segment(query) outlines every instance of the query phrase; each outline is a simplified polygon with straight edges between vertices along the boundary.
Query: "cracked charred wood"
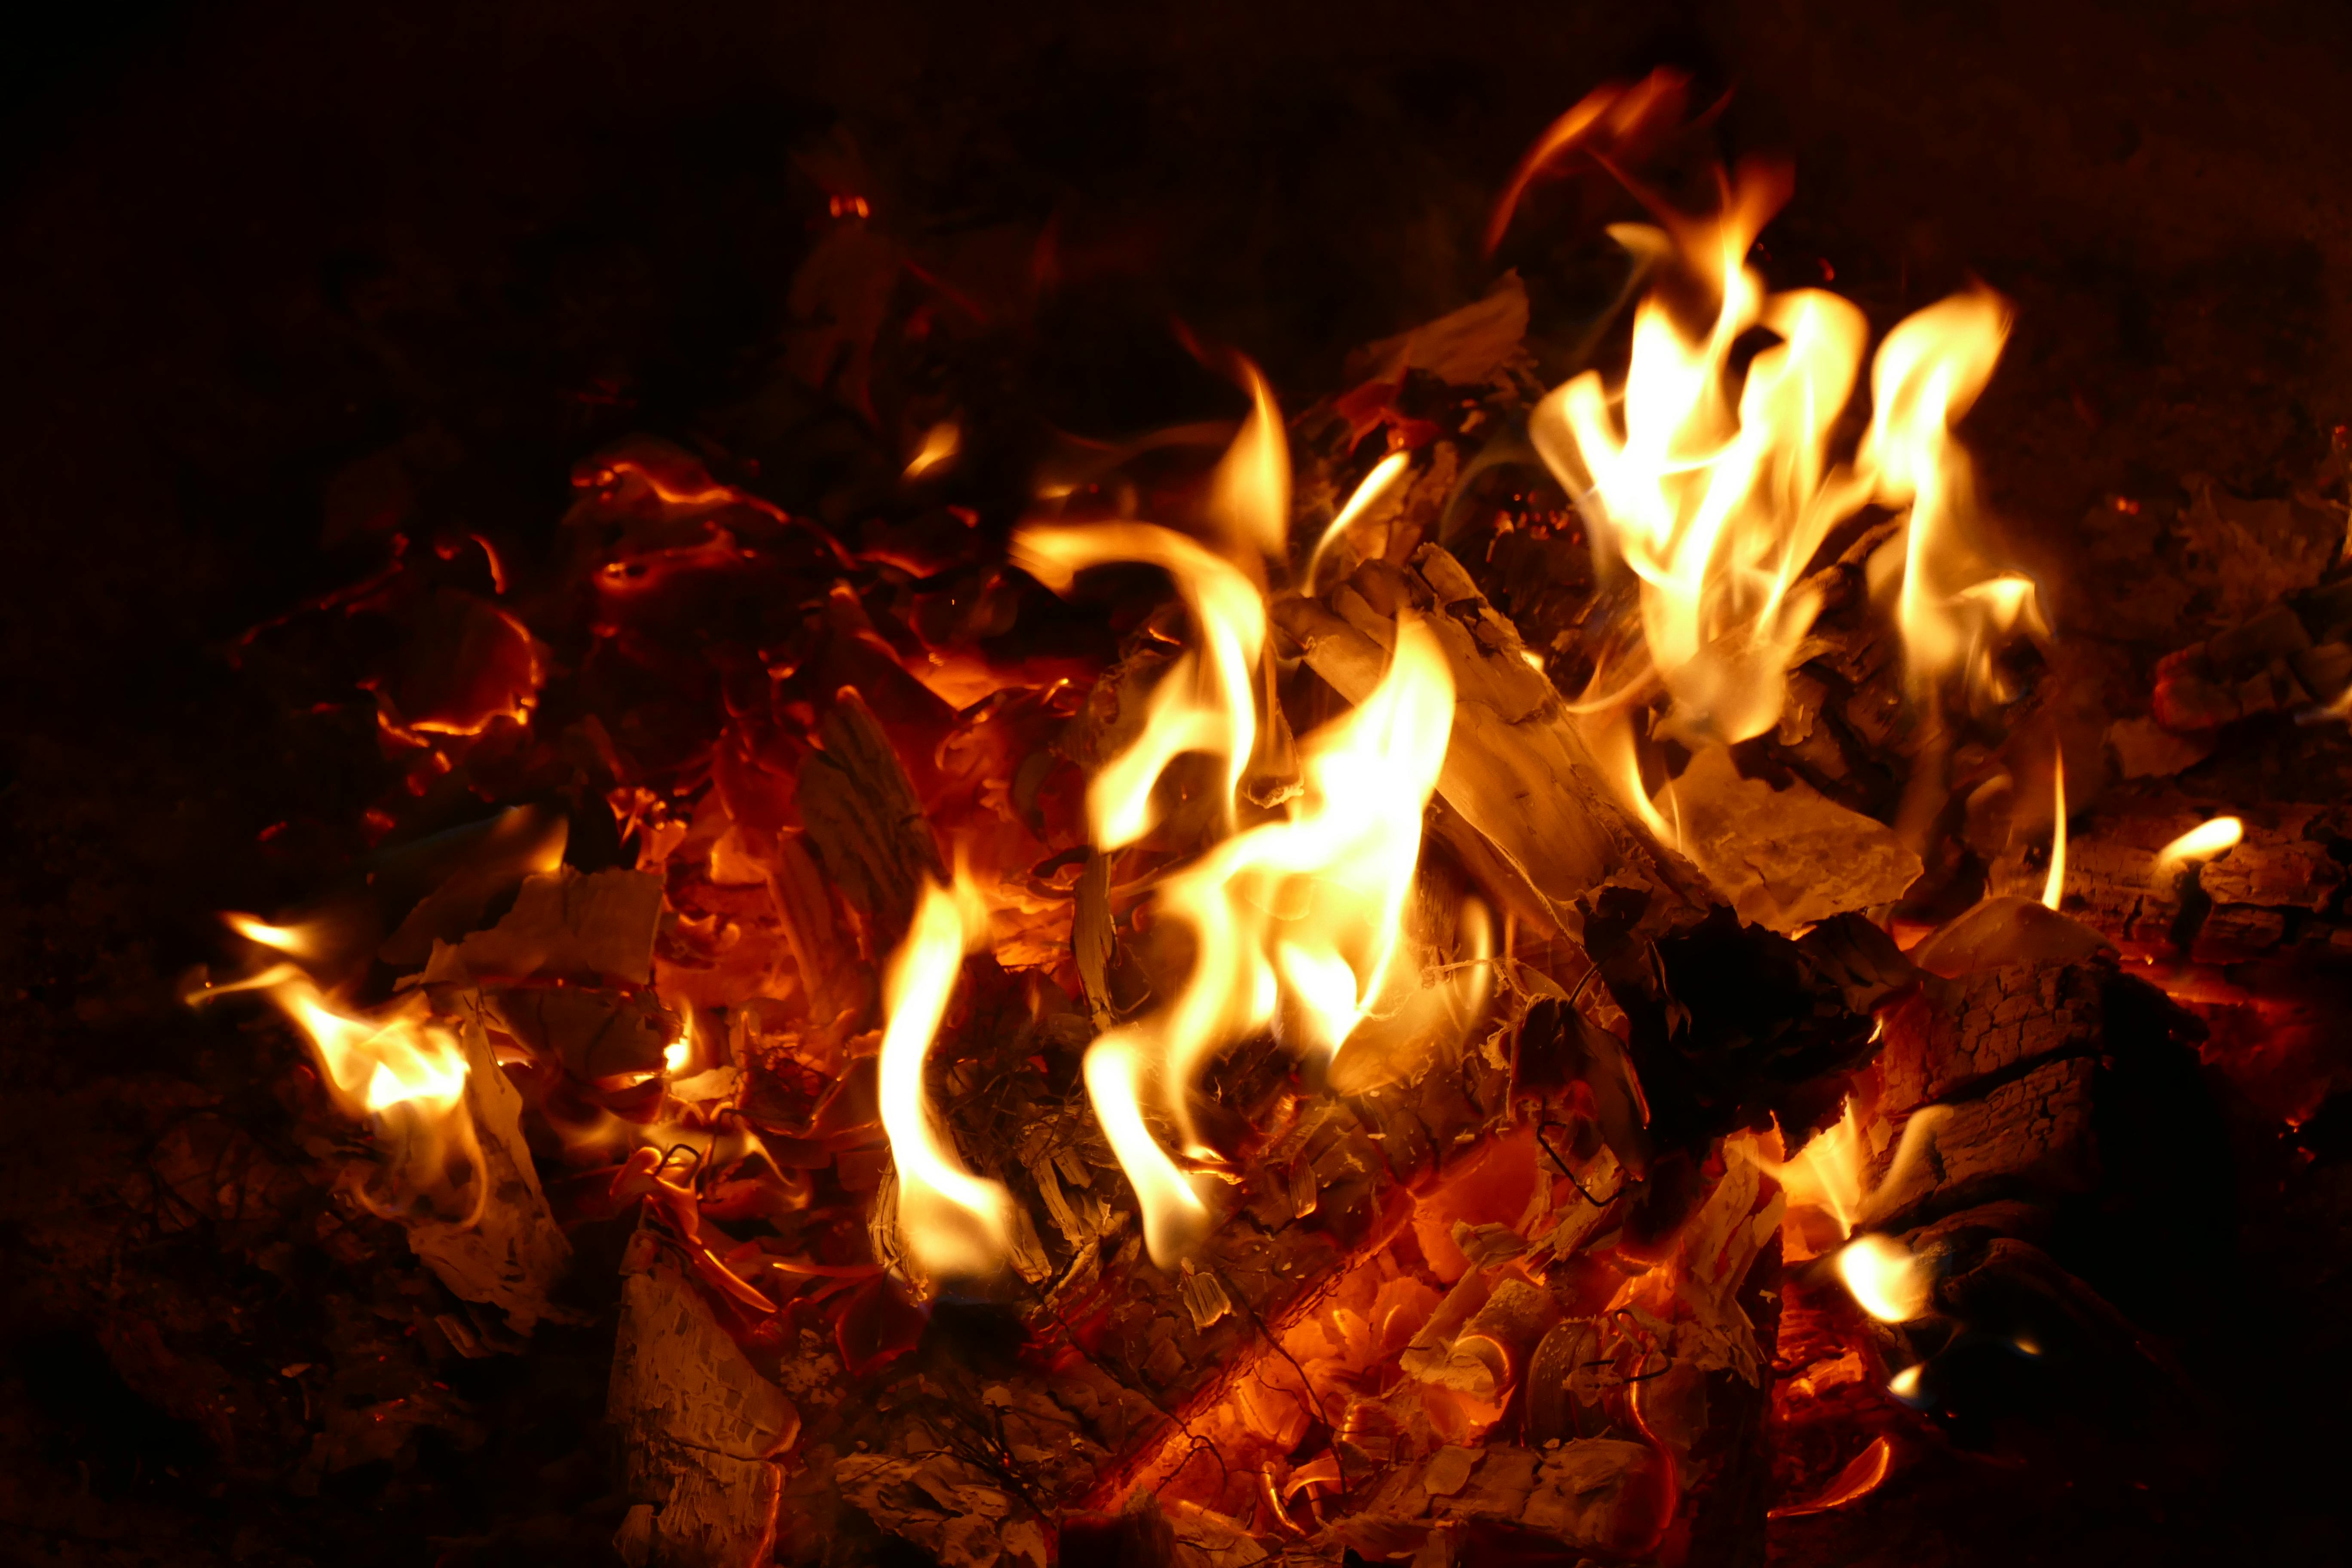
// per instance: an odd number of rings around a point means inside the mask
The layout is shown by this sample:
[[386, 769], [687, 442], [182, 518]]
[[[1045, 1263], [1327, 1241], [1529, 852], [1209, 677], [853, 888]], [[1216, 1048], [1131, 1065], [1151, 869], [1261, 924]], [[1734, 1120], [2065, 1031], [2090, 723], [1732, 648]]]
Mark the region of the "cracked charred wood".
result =
[[1647, 936], [1694, 923], [1716, 901], [1703, 877], [1677, 853], [1660, 844], [1622, 809], [1550, 680], [1533, 666], [1515, 627], [1495, 609], [1452, 555], [1432, 545], [1415, 552], [1412, 568], [1369, 562], [1323, 600], [1296, 597], [1275, 605], [1274, 617], [1318, 675], [1350, 701], [1361, 700], [1384, 671], [1398, 615], [1410, 610], [1428, 617], [1446, 654], [1457, 695], [1456, 718], [1437, 794], [1509, 869], [1519, 906], [1545, 924], [1579, 938], [1599, 900], [1612, 895], [1638, 908], [1635, 924]]
[[2116, 942], [2173, 953], [2197, 962], [2229, 963], [2315, 943], [2336, 954], [2352, 953], [2352, 931], [2343, 921], [2351, 839], [2340, 807], [2282, 804], [2239, 811], [2242, 837], [2211, 856], [2163, 858], [2164, 849], [2219, 814], [2170, 790], [2109, 795], [2068, 847], [2067, 908]]
[[630, 1568], [728, 1568], [760, 1560], [773, 1534], [782, 1471], [774, 1459], [797, 1438], [801, 1420], [790, 1398], [758, 1372], [650, 1226], [639, 1229], [625, 1262], [621, 1317], [609, 1390], [607, 1418], [620, 1430], [633, 1505], [614, 1543]]
[[2214, 1202], [2183, 1169], [2178, 1152], [2218, 1133], [2191, 1047], [2203, 1027], [2158, 991], [2105, 958], [2068, 964], [2005, 963], [1948, 978], [1932, 975], [1885, 1014], [1885, 1047], [1863, 1090], [1874, 1108], [1867, 1136], [1873, 1153], [1873, 1192], [1862, 1219], [1870, 1229], [1916, 1226], [1973, 1205], [2005, 1199], [2058, 1203], [2104, 1192], [2116, 1201], [2103, 1211], [2123, 1229], [2151, 1223], [2158, 1207], [2208, 1212]]
[[2246, 621], [2165, 657], [2158, 665], [2151, 715], [2161, 727], [2179, 734], [2191, 734], [2258, 714], [2337, 702], [2352, 684], [2352, 578], [2286, 595]]

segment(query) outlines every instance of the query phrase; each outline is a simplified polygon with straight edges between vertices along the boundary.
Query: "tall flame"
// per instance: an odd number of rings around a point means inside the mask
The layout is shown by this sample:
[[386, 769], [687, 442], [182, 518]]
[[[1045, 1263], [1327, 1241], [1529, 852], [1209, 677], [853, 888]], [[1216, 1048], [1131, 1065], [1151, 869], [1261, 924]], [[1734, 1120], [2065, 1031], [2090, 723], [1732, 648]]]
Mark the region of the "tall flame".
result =
[[2041, 900], [2047, 909], [2056, 912], [2062, 904], [2066, 868], [2067, 832], [2067, 813], [2063, 748], [2053, 757], [2054, 815], [2050, 864]]
[[[1909, 510], [1898, 614], [1914, 681], [1931, 683], [2031, 616], [2031, 584], [1983, 573], [1960, 535], [1972, 495], [1971, 468], [1950, 431], [1989, 378], [2007, 330], [2004, 307], [1981, 289], [1918, 311], [1887, 335], [1872, 367], [1873, 419], [1851, 463], [1832, 462], [1832, 437], [1856, 384], [1868, 329], [1856, 306], [1822, 289], [1768, 294], [1744, 257], [1787, 191], [1780, 177], [1747, 169], [1727, 186], [1722, 214], [1708, 222], [1678, 222], [1673, 234], [1632, 225], [1612, 231], [1631, 250], [1676, 258], [1714, 297], [1713, 321], [1694, 331], [1655, 290], [1637, 309], [1625, 381], [1613, 395], [1592, 370], [1555, 389], [1537, 408], [1529, 430], [1540, 455], [1574, 497], [1600, 547], [1638, 579], [1647, 667], [1616, 674], [1616, 689], [1595, 706], [1620, 705], [1661, 682], [1674, 703], [1668, 724], [1686, 739], [1731, 743], [1765, 732], [1782, 711], [1786, 677], [1820, 605], [1805, 574], [1832, 531], [1870, 503]], [[1751, 357], [1733, 404], [1736, 347], [1759, 327], [1777, 340]]]
[[1171, 1003], [1150, 1016], [1097, 1042], [1089, 1054], [1086, 1076], [1097, 1115], [1143, 1205], [1146, 1237], [1156, 1260], [1171, 1261], [1196, 1238], [1206, 1211], [1146, 1126], [1137, 1100], [1148, 1075], [1187, 1155], [1205, 1159], [1186, 1092], [1219, 1050], [1257, 1031], [1274, 1026], [1295, 1048], [1329, 1062], [1380, 1005], [1390, 984], [1420, 847], [1422, 818], [1444, 754], [1454, 715], [1454, 684], [1442, 650], [1424, 624], [1402, 619], [1389, 671], [1358, 708], [1301, 742], [1304, 790], [1285, 816], [1226, 838], [1164, 881], [1156, 913], [1183, 927], [1193, 942], [1191, 971]]
[[1116, 522], [1089, 525], [1027, 528], [1015, 534], [1013, 561], [1055, 592], [1066, 591], [1078, 573], [1101, 564], [1136, 562], [1167, 570], [1192, 616], [1198, 647], [1178, 655], [1150, 699], [1140, 739], [1097, 774], [1087, 796], [1090, 826], [1097, 847], [1108, 852], [1143, 838], [1158, 819], [1152, 789], [1178, 755], [1197, 751], [1223, 758], [1228, 810], [1236, 800], [1257, 736], [1255, 678], [1267, 634], [1264, 595], [1245, 573], [1183, 534], [1149, 523]]
[[[1160, 1024], [1172, 1079], [1184, 1083], [1223, 1046], [1276, 1022], [1284, 993], [1296, 1003], [1296, 1016], [1285, 1021], [1301, 1047], [1333, 1058], [1379, 998], [1394, 956], [1419, 851], [1423, 812], [1434, 787], [1453, 724], [1454, 685], [1443, 653], [1425, 624], [1402, 618], [1390, 669], [1360, 706], [1301, 742], [1305, 792], [1289, 815], [1227, 839], [1166, 880], [1158, 911], [1188, 926], [1197, 944], [1192, 973]], [[1190, 1142], [1193, 1130], [1180, 1100], [1172, 1097], [1169, 1110]]]
[[993, 1272], [1011, 1250], [1011, 1199], [1003, 1184], [974, 1175], [965, 1167], [933, 1115], [924, 1086], [924, 1066], [960, 977], [963, 956], [987, 944], [988, 912], [973, 883], [960, 871], [950, 890], [927, 881], [907, 937], [891, 961], [884, 981], [887, 1015], [879, 1061], [879, 1107], [898, 1176], [898, 1223], [908, 1255], [929, 1278], [976, 1277]]
[[1252, 552], [1276, 557], [1286, 549], [1290, 509], [1291, 475], [1286, 434], [1273, 392], [1255, 365], [1244, 359], [1237, 367], [1253, 405], [1241, 429], [1222, 459], [1211, 480], [1211, 510], [1234, 542], [1237, 556]]
[[[1153, 1258], [1169, 1264], [1198, 1239], [1209, 1215], [1198, 1190], [1148, 1124], [1147, 1103], [1167, 1121], [1187, 1158], [1210, 1159], [1187, 1101], [1192, 1086], [1221, 1049], [1269, 1028], [1294, 1049], [1329, 1063], [1396, 988], [1395, 963], [1420, 848], [1422, 818], [1444, 758], [1454, 711], [1452, 675], [1433, 632], [1410, 616], [1400, 619], [1390, 669], [1360, 706], [1300, 742], [1300, 789], [1268, 819], [1244, 825], [1241, 787], [1258, 742], [1267, 622], [1254, 552], [1278, 550], [1286, 532], [1288, 471], [1278, 414], [1262, 381], [1250, 373], [1255, 411], [1220, 463], [1211, 487], [1212, 511], [1242, 563], [1169, 529], [1134, 521], [1025, 528], [1013, 540], [1013, 560], [1056, 591], [1090, 566], [1120, 562], [1154, 564], [1169, 572], [1192, 616], [1193, 637], [1149, 697], [1141, 735], [1097, 773], [1087, 800], [1094, 843], [1106, 852], [1136, 844], [1160, 818], [1153, 793], [1178, 755], [1203, 752], [1222, 761], [1225, 837], [1161, 880], [1154, 914], [1190, 939], [1189, 969], [1172, 996], [1150, 1015], [1103, 1036], [1088, 1052], [1085, 1076], [1098, 1118], [1138, 1194]], [[1392, 481], [1403, 463], [1378, 468], [1359, 495]]]

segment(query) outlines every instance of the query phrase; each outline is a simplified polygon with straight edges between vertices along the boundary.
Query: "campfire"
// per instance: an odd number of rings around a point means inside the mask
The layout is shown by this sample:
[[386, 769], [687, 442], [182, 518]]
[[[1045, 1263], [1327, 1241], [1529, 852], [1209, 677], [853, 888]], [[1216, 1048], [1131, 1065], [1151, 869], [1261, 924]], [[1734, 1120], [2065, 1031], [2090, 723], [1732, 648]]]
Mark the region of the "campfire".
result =
[[[549, 1326], [613, 1325], [608, 1402], [629, 1497], [613, 1544], [632, 1568], [857, 1563], [1134, 1564], [1853, 1562], [1885, 1495], [2033, 1467], [2087, 1410], [2119, 1428], [2186, 1421], [2199, 1396], [2116, 1286], [2202, 1210], [2200, 1152], [2224, 1141], [2198, 1075], [2218, 1069], [2282, 1127], [2308, 1120], [2333, 1087], [2310, 1047], [2332, 1003], [2347, 847], [2331, 804], [2221, 805], [2179, 782], [2252, 715], [2336, 724], [2352, 703], [2352, 587], [2329, 566], [2163, 663], [2144, 716], [2085, 729], [2053, 589], [2002, 550], [1958, 427], [1999, 369], [2010, 307], [1979, 285], [1884, 326], [1823, 282], [1775, 289], [1758, 260], [1790, 173], [1695, 161], [1685, 83], [1664, 71], [1580, 101], [1497, 183], [1484, 298], [1353, 355], [1341, 385], [1278, 393], [1238, 347], [1182, 338], [1240, 412], [1228, 422], [1001, 451], [981, 403], [913, 395], [894, 429], [874, 414], [875, 347], [843, 301], [893, 289], [908, 360], [969, 299], [876, 237], [889, 214], [844, 183], [803, 277], [811, 383], [873, 423], [893, 468], [854, 515], [801, 516], [762, 499], [758, 475], [648, 436], [583, 458], [555, 555], [516, 563], [482, 535], [402, 538], [381, 573], [250, 632], [240, 658], [332, 668], [365, 695], [397, 784], [365, 811], [366, 854], [301, 906], [232, 912], [191, 1005], [283, 1019], [286, 1097], [342, 1211], [415, 1258], [436, 1355], [528, 1358]], [[975, 508], [963, 476], [1023, 464], [1017, 511]], [[2314, 492], [2342, 523], [2341, 447]], [[1560, 276], [1593, 295], [1563, 336]]]

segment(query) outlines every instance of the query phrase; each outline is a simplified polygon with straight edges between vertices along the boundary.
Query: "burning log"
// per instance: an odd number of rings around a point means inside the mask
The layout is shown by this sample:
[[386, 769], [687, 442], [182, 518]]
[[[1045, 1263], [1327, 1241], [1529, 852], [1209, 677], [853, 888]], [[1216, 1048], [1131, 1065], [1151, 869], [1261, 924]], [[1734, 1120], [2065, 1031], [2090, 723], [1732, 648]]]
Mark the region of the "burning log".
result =
[[[1475, 1160], [1501, 1109], [1507, 1073], [1481, 1050], [1442, 1051], [1420, 1074], [1355, 1098], [1319, 1100], [1297, 1110], [1292, 1127], [1247, 1164], [1223, 1222], [1183, 1264], [1163, 1269], [1148, 1258], [1127, 1215], [1087, 1195], [1118, 1167], [1075, 1108], [1032, 1121], [1055, 1131], [1034, 1142], [1028, 1171], [1006, 1173], [1056, 1219], [1055, 1254], [1064, 1256], [1036, 1295], [982, 1309], [943, 1306], [931, 1331], [877, 1375], [856, 1407], [828, 1411], [807, 1434], [811, 1464], [839, 1466], [866, 1452], [915, 1464], [932, 1452], [977, 1457], [1030, 1510], [1110, 1501], [1174, 1472], [1192, 1458], [1186, 1425], [1225, 1400], [1350, 1261], [1388, 1246], [1451, 1168]], [[956, 1342], [1004, 1317], [1051, 1354], [1053, 1372], [1044, 1376], [1009, 1364], [973, 1364]]]

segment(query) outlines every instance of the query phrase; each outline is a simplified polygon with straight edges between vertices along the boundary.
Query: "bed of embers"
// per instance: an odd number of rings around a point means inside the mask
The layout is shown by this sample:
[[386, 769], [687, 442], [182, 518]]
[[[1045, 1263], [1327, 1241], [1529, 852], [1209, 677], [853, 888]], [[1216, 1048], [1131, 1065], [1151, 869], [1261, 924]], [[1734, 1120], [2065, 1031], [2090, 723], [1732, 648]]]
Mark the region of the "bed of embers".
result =
[[[2249, 507], [2289, 507], [2311, 559], [2231, 583], [2242, 622], [2167, 659], [2140, 716], [2110, 720], [2029, 579], [1993, 556], [1952, 426], [1996, 366], [2003, 312], [1989, 291], [1955, 296], [1870, 342], [1859, 312], [1825, 290], [1768, 294], [1744, 260], [1783, 190], [1772, 169], [1707, 170], [1665, 76], [1587, 99], [1507, 183], [1492, 237], [1549, 223], [1549, 244], [1471, 307], [1355, 356], [1349, 386], [1288, 411], [1231, 347], [1192, 343], [1247, 410], [1230, 423], [1025, 451], [1020, 508], [973, 505], [1013, 457], [990, 447], [1001, 346], [964, 292], [879, 237], [847, 184], [802, 279], [809, 376], [868, 423], [836, 516], [788, 515], [725, 457], [646, 438], [584, 458], [555, 553], [516, 563], [477, 534], [405, 527], [378, 575], [254, 631], [237, 657], [295, 705], [369, 703], [400, 783], [369, 809], [345, 880], [302, 907], [245, 913], [192, 1002], [284, 1018], [280, 1077], [310, 1162], [266, 1179], [334, 1193], [318, 1222], [354, 1256], [413, 1257], [405, 1330], [437, 1361], [531, 1355], [536, 1325], [617, 1321], [607, 1412], [627, 1455], [615, 1550], [630, 1564], [1737, 1562], [1871, 1562], [1873, 1509], [1892, 1490], [2148, 1500], [2208, 1463], [2202, 1394], [2123, 1303], [2191, 1237], [2230, 1225], [2206, 1155], [2230, 1142], [2210, 1075], [2284, 1130], [2338, 1088], [2322, 1047], [2351, 937], [2338, 917], [2351, 842], [2335, 802], [2172, 782], [2229, 747], [2336, 722], [2352, 673], [2342, 444], [2290, 501], [2195, 499], [2216, 539]], [[323, 1379], [312, 1482], [469, 1421], [454, 1398]], [[1576, 192], [1632, 189], [1654, 224], [1590, 230]], [[194, 1155], [181, 1204], [220, 1219], [222, 1169]], [[618, 1268], [567, 1237], [628, 1231]]]

